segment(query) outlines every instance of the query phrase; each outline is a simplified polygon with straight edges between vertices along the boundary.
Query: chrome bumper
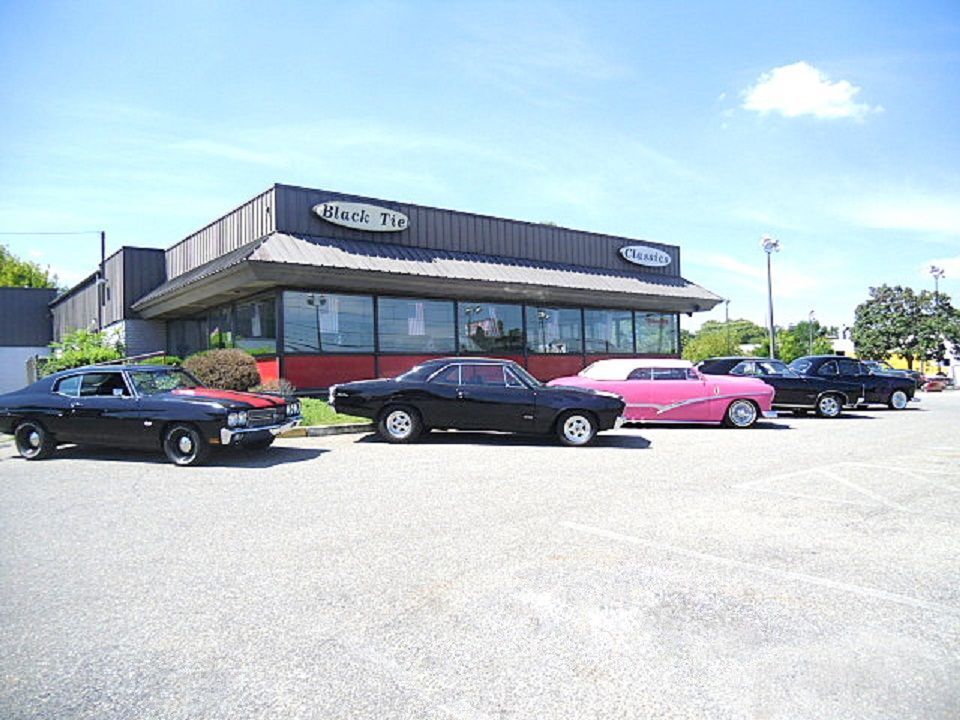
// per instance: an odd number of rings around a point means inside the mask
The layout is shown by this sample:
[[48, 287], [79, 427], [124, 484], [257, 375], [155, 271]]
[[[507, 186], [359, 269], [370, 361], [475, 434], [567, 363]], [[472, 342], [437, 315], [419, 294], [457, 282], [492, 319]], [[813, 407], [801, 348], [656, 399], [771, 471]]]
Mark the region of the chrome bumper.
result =
[[762, 417], [766, 419], [777, 419], [778, 415], [777, 411], [773, 410], [768, 411], [762, 411]]
[[914, 396], [914, 397], [910, 399], [910, 402], [920, 403], [922, 401], [921, 398]]
[[275, 436], [279, 435], [295, 427], [300, 424], [301, 418], [287, 421], [281, 424], [252, 428], [233, 428], [235, 429], [223, 428], [220, 431], [220, 440], [222, 445], [229, 445], [246, 435], [268, 432]]

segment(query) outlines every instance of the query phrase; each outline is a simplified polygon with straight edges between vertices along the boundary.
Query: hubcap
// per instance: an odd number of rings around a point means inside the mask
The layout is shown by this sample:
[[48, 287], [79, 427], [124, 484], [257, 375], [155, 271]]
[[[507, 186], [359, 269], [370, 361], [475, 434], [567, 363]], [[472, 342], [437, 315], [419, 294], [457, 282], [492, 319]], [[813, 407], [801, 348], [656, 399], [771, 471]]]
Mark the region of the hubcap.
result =
[[839, 406], [835, 398], [829, 397], [823, 399], [821, 402], [821, 410], [824, 415], [831, 416], [838, 414]]
[[391, 436], [398, 438], [406, 438], [410, 433], [413, 425], [412, 420], [408, 413], [401, 411], [394, 411], [389, 414], [387, 418], [386, 425], [387, 429]]
[[180, 437], [177, 444], [179, 451], [186, 455], [191, 453], [194, 447], [193, 442], [188, 435], [184, 435]]
[[897, 391], [893, 394], [892, 401], [893, 406], [897, 409], [903, 409], [907, 404], [907, 399], [905, 394], [901, 391]]
[[738, 426], [746, 426], [751, 424], [755, 420], [756, 411], [751, 403], [741, 401], [734, 404], [731, 409], [730, 416], [733, 423]]
[[574, 444], [581, 444], [587, 441], [591, 434], [591, 423], [585, 417], [576, 415], [568, 418], [564, 423], [563, 429], [564, 437], [570, 442]]
[[41, 441], [40, 433], [35, 430], [30, 432], [28, 436], [28, 441], [29, 445], [33, 448], [39, 448]]

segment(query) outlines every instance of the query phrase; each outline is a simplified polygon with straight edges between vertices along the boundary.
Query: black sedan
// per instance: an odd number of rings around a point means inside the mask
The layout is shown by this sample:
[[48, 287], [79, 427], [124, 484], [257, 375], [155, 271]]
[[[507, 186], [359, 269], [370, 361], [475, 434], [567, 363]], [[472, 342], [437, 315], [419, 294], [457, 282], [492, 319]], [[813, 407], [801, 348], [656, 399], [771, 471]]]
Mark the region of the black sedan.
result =
[[85, 367], [61, 372], [42, 379], [21, 390], [0, 396], [0, 432], [13, 433], [18, 452], [28, 460], [44, 459], [54, 453], [58, 444], [71, 443], [163, 450], [172, 463], [183, 466], [201, 464], [208, 456], [212, 446], [240, 445], [252, 449], [266, 449], [277, 435], [300, 422], [300, 402], [275, 396], [204, 388], [189, 372], [167, 366], [111, 365]]
[[598, 431], [619, 427], [625, 407], [621, 398], [614, 394], [576, 388], [546, 386], [513, 361], [498, 359], [453, 357], [427, 361], [397, 378], [351, 382], [329, 388], [329, 402], [339, 412], [371, 418], [377, 422], [379, 434], [390, 443], [406, 443], [416, 440], [423, 432], [434, 429], [481, 430], [536, 434], [556, 434], [562, 444], [580, 447], [591, 442]]
[[821, 417], [839, 417], [844, 407], [854, 407], [863, 401], [863, 388], [862, 384], [835, 378], [802, 375], [779, 360], [754, 357], [720, 357], [702, 361], [697, 367], [702, 373], [710, 375], [728, 375], [757, 377], [777, 390], [772, 403], [775, 408], [789, 410], [799, 416], [813, 409]]
[[823, 378], [857, 384], [862, 388], [863, 405], [875, 404], [886, 405], [892, 409], [903, 410], [914, 397], [916, 390], [915, 380], [908, 378], [874, 373], [858, 359], [843, 356], [822, 355], [800, 357], [789, 364], [790, 368], [807, 377]]

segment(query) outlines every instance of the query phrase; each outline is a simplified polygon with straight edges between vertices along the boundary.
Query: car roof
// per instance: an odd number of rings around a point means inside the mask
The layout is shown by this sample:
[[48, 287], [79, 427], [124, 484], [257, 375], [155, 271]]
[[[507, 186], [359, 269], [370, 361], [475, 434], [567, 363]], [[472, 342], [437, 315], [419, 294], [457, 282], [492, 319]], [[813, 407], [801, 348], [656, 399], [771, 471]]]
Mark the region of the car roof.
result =
[[109, 372], [132, 371], [158, 371], [174, 369], [183, 369], [179, 366], [165, 365], [154, 365], [106, 364], [101, 365], [90, 365], [78, 367], [60, 371], [49, 376], [55, 378], [81, 372]]
[[595, 361], [592, 365], [615, 368], [623, 367], [632, 369], [641, 368], [690, 368], [694, 366], [690, 361], [673, 358], [616, 358]]

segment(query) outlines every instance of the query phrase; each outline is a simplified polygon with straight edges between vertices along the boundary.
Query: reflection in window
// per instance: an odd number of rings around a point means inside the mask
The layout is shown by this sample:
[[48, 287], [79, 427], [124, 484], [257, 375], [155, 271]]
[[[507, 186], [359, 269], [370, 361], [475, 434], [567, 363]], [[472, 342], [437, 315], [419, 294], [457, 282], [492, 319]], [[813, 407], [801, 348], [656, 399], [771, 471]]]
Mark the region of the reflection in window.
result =
[[207, 350], [208, 346], [207, 317], [192, 319], [181, 319], [169, 321], [167, 325], [167, 343], [168, 351], [182, 359], [194, 353]]
[[537, 353], [578, 353], [582, 351], [581, 311], [577, 309], [533, 306], [526, 307], [527, 332], [527, 346], [529, 351]]
[[596, 310], [586, 309], [585, 314], [585, 344], [587, 353], [633, 353], [633, 313], [628, 310]]
[[378, 304], [379, 348], [383, 352], [449, 353], [454, 351], [454, 303], [450, 301], [396, 298], [379, 298]]
[[253, 355], [267, 355], [276, 353], [276, 302], [274, 296], [269, 295], [236, 304], [234, 341], [235, 347], [242, 349]]
[[655, 354], [672, 355], [677, 354], [677, 343], [678, 339], [677, 326], [677, 314], [638, 312], [635, 314], [637, 345], [636, 353], [641, 354]]
[[523, 349], [522, 307], [516, 305], [476, 302], [472, 303], [459, 302], [458, 307], [458, 333], [461, 352], [506, 353], [520, 353]]
[[284, 347], [287, 352], [300, 353], [366, 353], [374, 351], [373, 298], [368, 296], [297, 292], [285, 292], [283, 297], [284, 307]]
[[208, 347], [213, 349], [233, 347], [233, 327], [231, 310], [230, 306], [225, 306], [211, 311], [209, 316], [208, 335], [209, 339], [208, 343]]

